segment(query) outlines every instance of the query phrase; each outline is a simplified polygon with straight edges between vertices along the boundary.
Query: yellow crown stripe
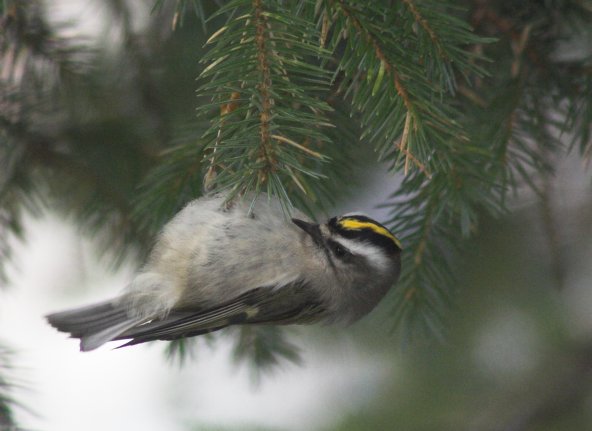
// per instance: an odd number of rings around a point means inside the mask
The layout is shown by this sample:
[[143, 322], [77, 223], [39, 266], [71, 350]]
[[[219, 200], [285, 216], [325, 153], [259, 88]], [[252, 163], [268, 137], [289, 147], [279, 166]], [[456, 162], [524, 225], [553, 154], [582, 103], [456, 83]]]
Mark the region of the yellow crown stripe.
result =
[[346, 219], [339, 220], [339, 224], [343, 229], [356, 230], [363, 229], [367, 228], [378, 234], [386, 237], [390, 239], [402, 250], [401, 242], [393, 234], [383, 227], [371, 222], [366, 221], [362, 221], [354, 219]]

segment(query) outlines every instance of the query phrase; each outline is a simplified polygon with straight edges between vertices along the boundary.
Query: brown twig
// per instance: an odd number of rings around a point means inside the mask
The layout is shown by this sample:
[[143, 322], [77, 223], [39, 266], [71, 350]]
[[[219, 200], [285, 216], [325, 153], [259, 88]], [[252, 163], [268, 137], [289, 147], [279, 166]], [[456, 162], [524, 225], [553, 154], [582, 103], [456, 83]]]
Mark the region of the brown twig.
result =
[[415, 266], [419, 266], [422, 262], [425, 251], [427, 244], [429, 235], [431, 231], [432, 221], [432, 216], [433, 208], [434, 204], [430, 202], [427, 206], [425, 213], [425, 219], [423, 229], [423, 233], [414, 254], [414, 260]]
[[[406, 155], [406, 162], [407, 164], [407, 160], [411, 160], [424, 175], [430, 180], [432, 179], [432, 175], [431, 174], [427, 169], [424, 164], [421, 163], [408, 149], [404, 148], [401, 147], [401, 144], [397, 144], [397, 148]], [[407, 166], [405, 169], [405, 176], [407, 173]]]
[[338, 3], [344, 16], [350, 20], [355, 30], [372, 45], [376, 58], [384, 63], [385, 72], [392, 77], [397, 92], [402, 99], [408, 111], [413, 111], [413, 105], [410, 97], [402, 81], [403, 81], [394, 64], [389, 61], [378, 41], [373, 35], [362, 26], [358, 18], [354, 16], [354, 15], [344, 2], [340, 0]]
[[409, 166], [409, 161], [413, 160], [417, 161], [408, 148], [407, 144], [410, 130], [415, 127], [415, 110], [409, 94], [403, 83], [403, 79], [392, 62], [389, 61], [378, 40], [368, 31], [364, 28], [359, 20], [348, 8], [343, 1], [337, 1], [343, 14], [349, 19], [356, 31], [370, 43], [374, 49], [375, 57], [381, 62], [381, 66], [384, 67], [384, 71], [393, 79], [393, 83], [407, 110], [404, 129], [399, 145], [399, 147], [406, 156], [404, 173], [407, 175]]
[[414, 17], [415, 19], [420, 25], [428, 34], [434, 45], [437, 47], [438, 53], [445, 61], [448, 57], [442, 46], [438, 37], [435, 32], [429, 24], [427, 20], [423, 17], [415, 5], [412, 0], [402, 0]]
[[240, 97], [240, 92], [232, 92], [229, 103], [222, 104], [220, 108], [220, 115], [221, 119], [216, 138], [213, 148], [209, 157], [210, 159], [208, 170], [204, 176], [204, 188], [206, 192], [210, 190], [216, 177], [216, 153], [221, 141], [222, 130], [226, 120], [224, 117], [237, 109], [238, 105], [237, 101]]
[[261, 111], [259, 116], [260, 122], [260, 138], [261, 142], [259, 154], [259, 159], [265, 161], [266, 169], [260, 171], [259, 180], [262, 184], [267, 178], [267, 170], [273, 168], [275, 161], [272, 155], [271, 132], [270, 133], [271, 109], [273, 102], [269, 89], [271, 86], [271, 75], [267, 57], [266, 38], [267, 18], [265, 17], [261, 0], [253, 0], [253, 6], [255, 10], [254, 24], [256, 28], [256, 35], [255, 40], [257, 51], [257, 56], [258, 68], [261, 78], [258, 89], [261, 99]]

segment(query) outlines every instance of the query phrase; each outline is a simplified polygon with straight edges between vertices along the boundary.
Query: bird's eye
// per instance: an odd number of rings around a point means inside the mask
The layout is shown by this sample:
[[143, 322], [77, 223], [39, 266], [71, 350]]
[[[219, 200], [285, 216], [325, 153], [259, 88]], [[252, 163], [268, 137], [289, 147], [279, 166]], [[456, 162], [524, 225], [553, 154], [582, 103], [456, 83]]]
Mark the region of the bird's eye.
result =
[[334, 255], [338, 257], [343, 257], [350, 254], [349, 250], [348, 250], [340, 244], [336, 242], [332, 241], [330, 241], [331, 248]]

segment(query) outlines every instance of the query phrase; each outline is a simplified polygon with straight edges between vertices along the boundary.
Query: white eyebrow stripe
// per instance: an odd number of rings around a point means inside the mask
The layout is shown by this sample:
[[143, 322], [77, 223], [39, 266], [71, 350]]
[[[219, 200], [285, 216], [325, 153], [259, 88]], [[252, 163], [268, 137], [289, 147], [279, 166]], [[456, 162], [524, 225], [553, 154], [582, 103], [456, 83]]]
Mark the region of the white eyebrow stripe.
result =
[[331, 239], [343, 246], [353, 254], [365, 257], [371, 265], [379, 269], [382, 269], [389, 266], [388, 258], [380, 248], [367, 241], [354, 240], [342, 237], [334, 237]]

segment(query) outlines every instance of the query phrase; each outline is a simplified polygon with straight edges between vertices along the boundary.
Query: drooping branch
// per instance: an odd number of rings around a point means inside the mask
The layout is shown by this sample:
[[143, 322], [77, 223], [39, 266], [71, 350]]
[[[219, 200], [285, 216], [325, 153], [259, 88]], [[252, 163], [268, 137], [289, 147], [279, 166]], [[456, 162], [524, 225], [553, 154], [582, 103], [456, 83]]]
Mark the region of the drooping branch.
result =
[[414, 0], [402, 0], [405, 5], [409, 10], [418, 24], [426, 31], [435, 47], [436, 47], [439, 54], [444, 60], [447, 60], [447, 56], [442, 46], [440, 39], [437, 35], [435, 31], [430, 25], [428, 21], [422, 15], [413, 1]]
[[360, 21], [355, 15], [355, 11], [347, 6], [343, 0], [339, 0], [336, 4], [340, 7], [339, 8], [343, 15], [349, 19], [356, 32], [373, 47], [375, 57], [380, 61], [384, 68], [386, 73], [392, 77], [396, 89], [399, 95], [402, 99], [408, 111], [413, 112], [413, 106], [411, 99], [395, 64], [389, 60], [376, 37], [363, 26], [362, 26]]
[[260, 171], [259, 179], [261, 183], [265, 182], [267, 172], [273, 169], [276, 163], [273, 156], [273, 147], [270, 129], [270, 124], [272, 116], [272, 107], [274, 103], [270, 94], [270, 90], [272, 83], [268, 58], [268, 52], [266, 44], [267, 34], [266, 35], [267, 21], [264, 12], [261, 0], [253, 0], [254, 14], [254, 24], [256, 28], [256, 33], [255, 40], [257, 56], [257, 68], [260, 78], [257, 88], [260, 98], [260, 102], [261, 106], [259, 115], [260, 127], [260, 145], [258, 159], [264, 161], [265, 165], [264, 169]]
[[375, 36], [362, 25], [358, 17], [355, 16], [355, 11], [347, 6], [343, 0], [339, 0], [337, 3], [341, 12], [349, 21], [359, 36], [372, 46], [374, 55], [379, 62], [381, 71], [392, 79], [398, 95], [400, 96], [407, 111], [405, 125], [402, 136], [396, 147], [405, 155], [405, 175], [407, 174], [410, 159], [417, 160], [409, 148], [408, 143], [410, 135], [410, 125], [417, 126], [419, 121], [414, 104], [408, 91], [401, 75], [398, 71], [397, 66], [389, 59], [379, 41]]

